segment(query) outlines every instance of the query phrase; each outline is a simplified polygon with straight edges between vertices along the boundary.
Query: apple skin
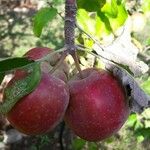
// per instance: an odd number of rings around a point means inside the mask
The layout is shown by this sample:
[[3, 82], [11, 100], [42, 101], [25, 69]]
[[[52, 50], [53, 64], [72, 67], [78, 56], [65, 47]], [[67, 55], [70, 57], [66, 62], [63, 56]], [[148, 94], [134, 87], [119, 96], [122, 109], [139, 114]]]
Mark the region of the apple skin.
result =
[[[61, 80], [52, 76], [49, 76], [49, 74], [43, 72], [41, 81], [36, 89], [31, 93], [20, 99], [19, 101], [6, 116], [11, 125], [17, 129], [21, 132], [30, 135], [36, 135], [45, 133], [51, 131], [62, 120], [67, 107], [69, 102], [69, 92], [67, 87], [65, 83]], [[18, 76], [14, 76], [14, 78], [9, 82], [8, 86], [17, 80], [21, 78], [19, 75]]]
[[117, 79], [111, 74], [104, 70], [99, 70], [92, 68], [82, 70], [83, 78], [81, 80], [78, 73], [72, 80], [68, 82], [70, 93], [70, 101], [65, 116], [65, 121], [70, 128], [74, 131], [76, 135], [88, 141], [99, 141], [109, 137], [114, 134], [120, 129], [127, 119], [130, 113], [130, 110], [126, 98], [124, 90], [121, 86]]
[[[69, 102], [69, 90], [67, 84], [62, 80], [50, 74], [43, 71], [42, 70], [42, 75], [41, 80], [39, 84], [35, 89], [35, 90], [22, 98], [19, 101], [6, 115], [7, 118], [11, 125], [15, 128], [19, 130], [19, 131], [28, 135], [37, 135], [46, 133], [50, 131], [58, 125], [63, 118]], [[10, 82], [8, 83], [7, 87], [11, 86], [14, 82], [23, 78], [27, 75], [27, 72], [23, 70], [17, 70], [14, 76]], [[37, 53], [39, 54], [33, 56], [33, 52], [32, 55], [34, 60], [38, 59], [44, 56], [47, 50], [47, 48], [45, 52], [43, 49], [43, 53]], [[28, 57], [31, 53], [31, 49], [30, 54], [28, 53]]]
[[24, 56], [28, 57], [28, 59], [35, 60], [39, 59], [45, 56], [53, 51], [52, 49], [45, 47], [36, 47], [29, 50], [29, 51], [24, 54]]

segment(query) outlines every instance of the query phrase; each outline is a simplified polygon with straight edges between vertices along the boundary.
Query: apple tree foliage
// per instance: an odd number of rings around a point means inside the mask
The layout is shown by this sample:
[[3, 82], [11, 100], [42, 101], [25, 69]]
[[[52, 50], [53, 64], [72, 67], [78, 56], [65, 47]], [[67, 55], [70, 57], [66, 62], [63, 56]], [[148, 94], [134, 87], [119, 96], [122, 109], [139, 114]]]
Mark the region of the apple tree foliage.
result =
[[[128, 17], [128, 13], [126, 9], [124, 0], [77, 0], [77, 23], [82, 30], [96, 39], [100, 42], [104, 39], [103, 38], [111, 34], [115, 35], [114, 34], [117, 29], [125, 24], [125, 22]], [[0, 60], [0, 83], [1, 83], [5, 75], [15, 70], [15, 69], [22, 68], [30, 72], [28, 77], [24, 79], [13, 85], [11, 89], [7, 89], [6, 94], [7, 96], [7, 90], [9, 91], [8, 98], [5, 103], [0, 106], [0, 112], [5, 113], [10, 110], [17, 101], [19, 99], [25, 95], [31, 92], [36, 87], [39, 82], [41, 77], [40, 72], [39, 62], [27, 60], [26, 58], [10, 58], [8, 59]], [[36, 14], [33, 19], [33, 32], [36, 36], [40, 38], [43, 28], [46, 28], [48, 24], [50, 24], [53, 19], [61, 12], [54, 6], [58, 4], [63, 4], [63, 0], [56, 0], [52, 1], [52, 5], [49, 5], [39, 10]], [[128, 126], [132, 127], [135, 132], [135, 134], [141, 141], [141, 137], [146, 138], [150, 138], [150, 125], [143, 125], [137, 118], [137, 114], [131, 114], [127, 123]], [[76, 42], [90, 48], [94, 45], [93, 39], [87, 38], [83, 32], [78, 32], [77, 39], [76, 37]], [[73, 143], [73, 147], [76, 149], [82, 149], [86, 143], [84, 140], [76, 139]], [[150, 78], [142, 84], [143, 89], [150, 95], [150, 88], [149, 90], [150, 82]], [[150, 4], [149, 6], [150, 1], [144, 0], [142, 7], [144, 13], [150, 10]], [[23, 90], [19, 91], [19, 95], [15, 94], [13, 90], [14, 88], [18, 88], [22, 87]], [[95, 145], [89, 144], [89, 147], [93, 147], [90, 149], [94, 149]], [[29, 82], [34, 80], [34, 82]]]

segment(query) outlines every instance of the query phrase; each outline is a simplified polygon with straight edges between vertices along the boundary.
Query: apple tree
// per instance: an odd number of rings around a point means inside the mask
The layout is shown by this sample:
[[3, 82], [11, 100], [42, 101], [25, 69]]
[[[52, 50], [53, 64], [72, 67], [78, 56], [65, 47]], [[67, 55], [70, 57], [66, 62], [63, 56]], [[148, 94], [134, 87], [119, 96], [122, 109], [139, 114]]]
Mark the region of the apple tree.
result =
[[[63, 119], [66, 124], [76, 135], [85, 140], [97, 142], [108, 138], [117, 133], [124, 124], [128, 118], [132, 118], [132, 113], [142, 113], [144, 109], [149, 107], [149, 102], [150, 98], [141, 87], [137, 79], [148, 71], [148, 66], [144, 61], [139, 61], [138, 56], [139, 50], [132, 42], [130, 21], [129, 16], [129, 10], [124, 0], [65, 0], [64, 14], [57, 9], [56, 5], [60, 0], [47, 2], [47, 6], [40, 9], [33, 18], [33, 31], [34, 35], [40, 38], [43, 31], [52, 20], [57, 16], [64, 21], [64, 45], [61, 49], [55, 50], [45, 47], [36, 47], [30, 50], [21, 57], [9, 58], [0, 60], [0, 84], [6, 75], [12, 71], [13, 77], [5, 89], [3, 98], [3, 102], [0, 106], [0, 113], [6, 117], [13, 127], [28, 135], [38, 135], [52, 131]], [[74, 66], [71, 66], [68, 57], [72, 59]], [[61, 149], [63, 149], [63, 141], [61, 141]], [[146, 9], [143, 4], [143, 9]]]

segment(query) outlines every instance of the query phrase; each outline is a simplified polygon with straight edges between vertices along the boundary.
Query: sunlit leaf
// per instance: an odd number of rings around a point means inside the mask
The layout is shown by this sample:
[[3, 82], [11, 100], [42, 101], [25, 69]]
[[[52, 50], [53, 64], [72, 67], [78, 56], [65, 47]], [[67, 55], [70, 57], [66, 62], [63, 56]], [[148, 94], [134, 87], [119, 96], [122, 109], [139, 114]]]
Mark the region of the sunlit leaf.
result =
[[33, 23], [33, 30], [34, 34], [38, 37], [41, 35], [42, 31], [42, 29], [46, 26], [48, 22], [52, 21], [53, 19], [57, 14], [57, 9], [53, 8], [51, 8], [45, 7], [47, 8], [43, 8], [37, 12], [38, 13], [34, 16]]
[[96, 33], [95, 32], [95, 20], [90, 17], [88, 12], [83, 9], [79, 9], [77, 15], [77, 19], [78, 23], [83, 30], [90, 34]]
[[106, 27], [107, 31], [112, 32], [112, 29], [109, 19], [105, 14], [104, 12], [103, 14], [103, 12], [99, 10], [98, 12], [97, 10], [97, 16], [99, 16], [99, 17], [104, 24], [105, 24], [105, 29]]
[[144, 13], [149, 12], [150, 12], [150, 0], [142, 0], [142, 6], [141, 6]]
[[141, 85], [145, 92], [150, 95], [150, 76], [147, 80], [142, 83], [142, 85]]
[[137, 115], [135, 114], [131, 114], [128, 119], [126, 125], [130, 127], [134, 127], [135, 124], [137, 120]]
[[124, 5], [122, 4], [117, 6], [118, 8], [118, 14], [116, 18], [109, 18], [110, 21], [112, 26], [114, 32], [117, 28], [118, 30], [118, 27], [122, 26], [125, 22], [128, 16], [128, 14], [126, 10]]
[[111, 0], [107, 0], [106, 4], [104, 6], [101, 10], [103, 12], [109, 16], [109, 17], [116, 18], [118, 14], [118, 11], [117, 2], [118, 1], [114, 0], [109, 1]]

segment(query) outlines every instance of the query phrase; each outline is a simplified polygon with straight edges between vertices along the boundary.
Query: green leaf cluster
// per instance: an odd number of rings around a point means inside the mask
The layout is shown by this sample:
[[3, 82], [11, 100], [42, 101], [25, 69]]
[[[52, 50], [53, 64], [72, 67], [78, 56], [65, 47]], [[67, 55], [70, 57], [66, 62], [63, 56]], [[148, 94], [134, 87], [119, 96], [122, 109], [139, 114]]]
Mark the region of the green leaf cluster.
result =
[[127, 18], [128, 14], [125, 8], [125, 6], [124, 2], [120, 1], [112, 0], [94, 0], [96, 1], [90, 0], [78, 0], [78, 11], [77, 20], [82, 29], [88, 33], [93, 35], [100, 39], [100, 38], [113, 32], [125, 23], [125, 21]]

